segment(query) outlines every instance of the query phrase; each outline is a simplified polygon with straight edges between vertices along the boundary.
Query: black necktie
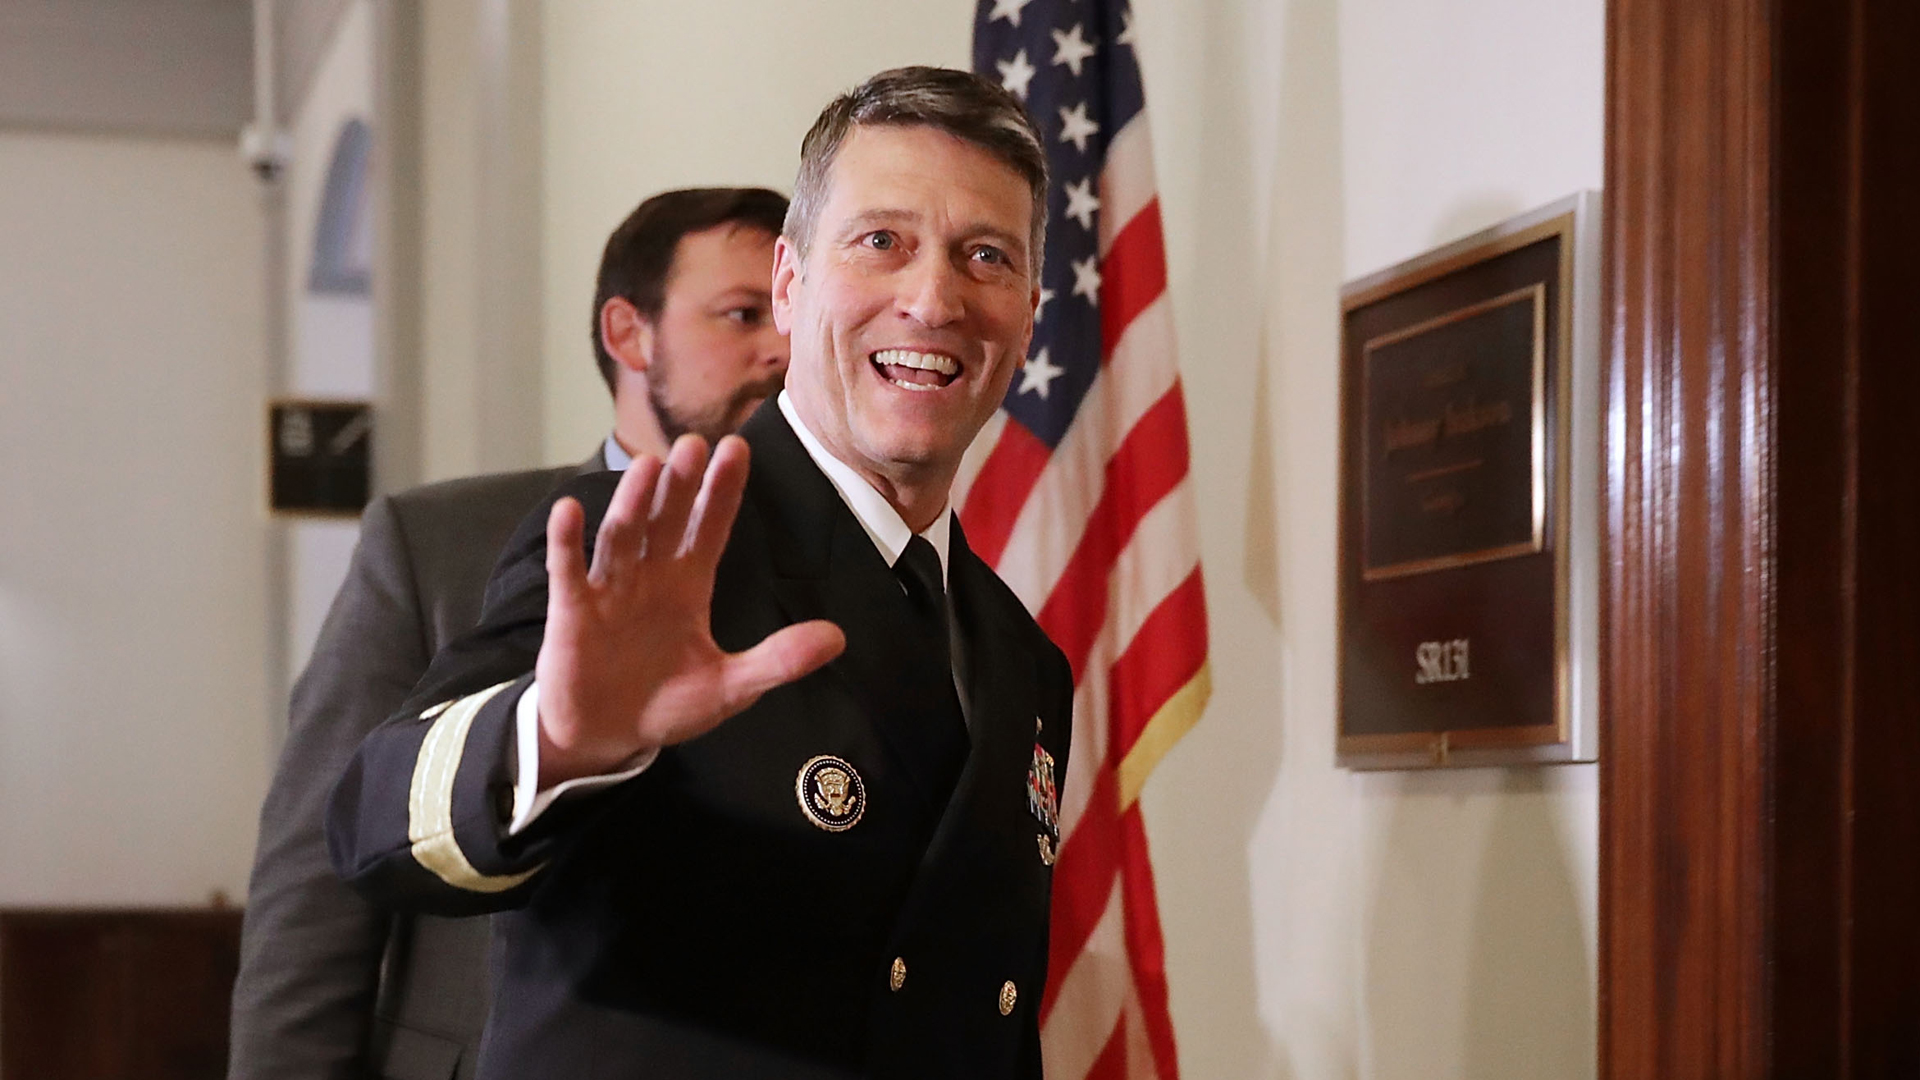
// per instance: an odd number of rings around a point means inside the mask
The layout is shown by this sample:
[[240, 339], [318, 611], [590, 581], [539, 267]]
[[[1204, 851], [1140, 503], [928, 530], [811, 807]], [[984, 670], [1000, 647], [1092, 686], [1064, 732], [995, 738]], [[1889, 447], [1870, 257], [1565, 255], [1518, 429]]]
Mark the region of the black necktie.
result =
[[932, 544], [921, 535], [913, 535], [894, 566], [906, 589], [916, 611], [930, 632], [935, 634], [943, 647], [942, 654], [951, 673], [952, 659], [946, 593], [939, 556]]
[[926, 704], [930, 713], [925, 734], [928, 751], [938, 763], [936, 784], [943, 784], [941, 798], [950, 793], [965, 763], [969, 745], [964, 718], [954, 682], [947, 598], [940, 559], [932, 544], [922, 536], [913, 535], [893, 567], [904, 587], [921, 635], [914, 652], [924, 658]]

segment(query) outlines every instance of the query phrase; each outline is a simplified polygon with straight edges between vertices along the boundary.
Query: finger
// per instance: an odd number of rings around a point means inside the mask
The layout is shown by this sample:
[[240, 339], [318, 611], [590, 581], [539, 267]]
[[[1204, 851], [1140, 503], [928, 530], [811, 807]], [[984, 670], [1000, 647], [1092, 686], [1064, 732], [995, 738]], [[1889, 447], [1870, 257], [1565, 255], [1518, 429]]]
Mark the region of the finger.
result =
[[651, 504], [662, 466], [658, 459], [644, 454], [633, 459], [616, 487], [597, 531], [589, 580], [602, 584], [623, 565], [641, 556], [646, 536], [644, 525], [645, 508]]
[[725, 546], [742, 499], [750, 463], [749, 445], [740, 437], [729, 435], [720, 440], [709, 464], [693, 511], [688, 536], [688, 555], [704, 570], [715, 566]]
[[546, 528], [546, 553], [545, 562], [549, 583], [549, 596], [564, 602], [574, 600], [584, 587], [586, 571], [581, 542], [583, 531], [584, 513], [578, 501], [570, 497], [557, 500], [550, 510]]
[[813, 620], [786, 627], [772, 634], [751, 649], [727, 657], [721, 674], [722, 696], [729, 717], [747, 708], [767, 691], [805, 677], [837, 657], [845, 649], [845, 635], [837, 625], [825, 620]]
[[705, 439], [689, 433], [677, 439], [670, 450], [647, 525], [647, 556], [655, 558], [672, 558], [682, 549], [688, 517], [707, 465], [708, 452]]

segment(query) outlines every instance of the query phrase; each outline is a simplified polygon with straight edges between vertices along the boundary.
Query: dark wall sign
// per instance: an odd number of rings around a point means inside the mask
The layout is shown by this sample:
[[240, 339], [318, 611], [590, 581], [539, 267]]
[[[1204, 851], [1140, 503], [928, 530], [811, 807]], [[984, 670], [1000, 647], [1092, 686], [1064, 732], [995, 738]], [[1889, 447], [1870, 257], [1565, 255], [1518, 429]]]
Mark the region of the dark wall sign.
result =
[[1592, 197], [1583, 194], [1349, 285], [1343, 291], [1339, 757], [1349, 767], [1376, 768], [1592, 759], [1594, 621], [1598, 387], [1590, 384], [1595, 351], [1594, 261]]
[[272, 403], [269, 409], [270, 508], [278, 513], [357, 516], [369, 500], [371, 487], [372, 406], [365, 402], [286, 400]]

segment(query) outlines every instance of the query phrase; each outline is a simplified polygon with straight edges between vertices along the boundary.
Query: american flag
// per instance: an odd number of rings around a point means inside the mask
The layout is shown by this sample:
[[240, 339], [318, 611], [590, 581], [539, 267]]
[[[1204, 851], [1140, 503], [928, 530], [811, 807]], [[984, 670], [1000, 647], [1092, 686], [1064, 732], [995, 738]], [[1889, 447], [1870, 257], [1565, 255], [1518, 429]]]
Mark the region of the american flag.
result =
[[1200, 716], [1209, 694], [1206, 611], [1191, 490], [1186, 420], [1167, 293], [1164, 247], [1132, 17], [1124, 3], [1105, 0], [983, 0], [975, 16], [973, 66], [1023, 98], [1047, 145], [1052, 174], [1040, 309], [1030, 359], [968, 457], [955, 495], [969, 543], [1011, 585], [1072, 663], [1076, 687], [1073, 745], [1059, 813], [1063, 839], [1055, 868], [1050, 976], [1041, 1007], [1044, 1056], [1053, 1080], [1176, 1080], [1178, 1073], [1153, 875], [1137, 797], [1152, 768]]

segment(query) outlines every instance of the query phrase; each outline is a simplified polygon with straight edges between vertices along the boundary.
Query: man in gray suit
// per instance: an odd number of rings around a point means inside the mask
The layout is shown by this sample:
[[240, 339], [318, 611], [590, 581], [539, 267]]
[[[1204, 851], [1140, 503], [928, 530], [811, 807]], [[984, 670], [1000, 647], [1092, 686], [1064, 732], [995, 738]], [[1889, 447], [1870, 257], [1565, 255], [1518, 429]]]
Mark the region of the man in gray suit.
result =
[[672, 440], [689, 431], [713, 440], [732, 430], [782, 384], [789, 348], [769, 315], [773, 248], [787, 210], [786, 198], [766, 189], [693, 189], [661, 193], [642, 203], [610, 237], [601, 262], [593, 315], [593, 350], [616, 405], [614, 433], [580, 466], [464, 478], [377, 498], [366, 509], [358, 548], [291, 699], [289, 735], [262, 812], [233, 1009], [230, 1080], [372, 1077], [419, 1080], [472, 1077], [488, 999], [488, 922], [399, 916], [370, 905], [335, 877], [326, 852], [322, 818], [330, 787], [365, 735], [401, 705], [441, 645], [474, 626], [496, 554], [517, 523], [560, 481], [577, 473], [624, 467], [635, 453], [664, 457]]

